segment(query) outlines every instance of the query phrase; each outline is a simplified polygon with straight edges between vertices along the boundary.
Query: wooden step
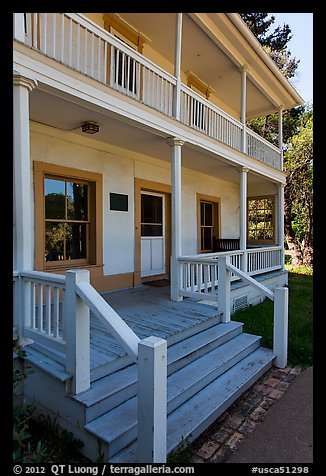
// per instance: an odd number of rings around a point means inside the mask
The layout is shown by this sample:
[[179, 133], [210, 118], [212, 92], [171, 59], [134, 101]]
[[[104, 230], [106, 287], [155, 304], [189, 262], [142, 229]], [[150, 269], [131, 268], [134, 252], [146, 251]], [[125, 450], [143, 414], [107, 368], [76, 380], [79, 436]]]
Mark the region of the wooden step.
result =
[[[210, 306], [202, 305], [209, 317], [201, 322], [191, 325], [185, 326], [182, 330], [162, 337], [167, 339], [168, 347], [183, 341], [188, 338], [217, 325], [221, 322], [221, 313], [214, 309], [213, 311]], [[124, 368], [132, 364], [132, 359], [121, 350], [121, 356], [115, 358], [115, 359], [104, 364], [101, 364], [91, 369], [91, 383]], [[134, 329], [137, 335], [141, 335], [142, 330], [139, 324], [139, 316], [137, 320], [138, 325]], [[183, 302], [184, 308], [188, 304], [192, 303]], [[190, 307], [190, 312], [194, 313], [193, 307]], [[154, 328], [152, 335], [157, 335]], [[198, 312], [201, 316], [202, 312], [200, 308]], [[207, 308], [211, 312], [208, 314]], [[117, 343], [114, 344], [119, 347]]]
[[[186, 403], [200, 393], [214, 382], [249, 355], [256, 351], [259, 346], [259, 337], [246, 334], [241, 334], [236, 336], [227, 342], [215, 348], [194, 360], [172, 374], [168, 378], [168, 413], [173, 414], [178, 408], [182, 408]], [[137, 396], [134, 397], [89, 423], [84, 428], [105, 442], [108, 446], [108, 455], [111, 457], [128, 445], [137, 437]]]
[[[167, 450], [168, 454], [177, 449], [180, 444], [185, 441], [189, 443], [195, 439], [206, 429], [244, 392], [270, 368], [275, 357], [271, 350], [260, 347], [220, 376], [169, 415], [167, 421], [168, 432], [167, 439]], [[137, 462], [136, 447], [136, 439], [119, 452], [110, 458], [107, 462], [118, 463], [128, 463]]]
[[[112, 374], [104, 377], [92, 383], [90, 389], [80, 394], [72, 397], [85, 408], [85, 424], [98, 417], [136, 395], [137, 389], [137, 366], [133, 364]], [[168, 375], [170, 375], [186, 366], [211, 350], [217, 348], [236, 336], [241, 334], [243, 324], [238, 322], [230, 322], [226, 324], [220, 324], [210, 327], [175, 344], [168, 347]]]

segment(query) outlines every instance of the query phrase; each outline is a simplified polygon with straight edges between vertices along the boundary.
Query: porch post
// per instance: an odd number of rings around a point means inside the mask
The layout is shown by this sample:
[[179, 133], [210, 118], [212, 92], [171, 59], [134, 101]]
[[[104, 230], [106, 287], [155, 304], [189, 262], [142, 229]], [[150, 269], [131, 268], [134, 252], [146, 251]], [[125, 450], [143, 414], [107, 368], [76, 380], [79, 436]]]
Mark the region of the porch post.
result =
[[166, 463], [167, 437], [167, 341], [160, 338], [151, 336], [140, 341], [138, 348], [138, 441], [138, 463]]
[[278, 143], [280, 151], [281, 165], [281, 170], [283, 170], [283, 129], [282, 112], [282, 108], [280, 107], [278, 115]]
[[181, 148], [184, 142], [179, 139], [173, 137], [168, 139], [168, 143], [172, 149], [171, 164], [171, 182], [172, 188], [171, 199], [172, 231], [172, 244], [171, 267], [171, 300], [176, 301], [181, 301], [183, 298], [179, 296], [179, 291], [181, 288], [181, 268], [178, 262], [178, 258], [182, 256], [181, 231], [181, 220], [182, 216], [181, 211]]
[[175, 48], [174, 71], [174, 75], [176, 79], [176, 85], [174, 90], [173, 105], [173, 115], [176, 119], [180, 120], [181, 89], [181, 77], [180, 73], [181, 69], [181, 60], [182, 38], [182, 13], [176, 13], [176, 25]]
[[13, 176], [14, 184], [13, 188], [14, 192], [13, 200], [14, 226], [13, 236], [14, 266], [15, 270], [28, 269], [33, 269], [33, 238], [32, 189], [30, 151], [29, 108], [29, 94], [37, 85], [36, 81], [25, 77], [14, 71], [13, 80]]
[[242, 261], [242, 270], [247, 273], [247, 252], [246, 248], [247, 240], [247, 176], [249, 169], [244, 167], [242, 167], [240, 174], [240, 249], [243, 250]]
[[248, 68], [244, 65], [242, 69], [241, 88], [241, 122], [243, 126], [242, 139], [242, 146], [241, 148], [242, 152], [247, 153], [246, 132], [246, 113], [247, 91], [247, 74]]
[[283, 271], [285, 268], [285, 264], [284, 243], [284, 192], [285, 184], [281, 183], [278, 187], [278, 218], [279, 216], [278, 223], [278, 245], [281, 246], [281, 252], [282, 267]]
[[90, 274], [88, 270], [68, 270], [65, 274], [66, 283], [64, 304], [65, 309], [66, 349], [66, 354], [67, 358], [66, 367], [67, 372], [71, 372], [73, 376], [70, 390], [74, 395], [87, 390], [90, 388], [90, 311], [88, 307], [77, 294], [77, 285], [81, 282], [89, 282], [90, 278]]
[[276, 357], [275, 360], [274, 365], [279, 368], [285, 368], [287, 364], [288, 344], [288, 288], [279, 286], [274, 289], [274, 316], [273, 339], [273, 351]]

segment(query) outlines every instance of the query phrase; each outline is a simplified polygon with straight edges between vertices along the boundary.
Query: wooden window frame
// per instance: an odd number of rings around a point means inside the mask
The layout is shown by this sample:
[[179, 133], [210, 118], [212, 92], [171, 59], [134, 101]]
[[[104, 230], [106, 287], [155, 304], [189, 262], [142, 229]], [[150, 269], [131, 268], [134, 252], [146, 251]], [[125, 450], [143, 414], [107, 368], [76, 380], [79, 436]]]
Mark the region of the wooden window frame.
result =
[[201, 194], [197, 194], [197, 254], [203, 254], [213, 252], [213, 248], [211, 251], [206, 250], [202, 250], [201, 235], [201, 227], [202, 229], [201, 220], [201, 202], [213, 203], [213, 221], [214, 235], [216, 238], [220, 238], [221, 222], [220, 224], [221, 217], [220, 219], [221, 213], [221, 201], [219, 197]]
[[109, 13], [103, 13], [104, 24], [104, 28], [111, 33], [115, 33], [111, 30], [114, 30], [123, 37], [122, 40], [126, 40], [134, 45], [135, 49], [142, 54], [143, 48], [145, 41], [143, 37], [138, 33], [137, 33], [115, 14]]
[[[275, 227], [276, 221], [275, 212], [276, 208], [275, 203], [275, 195], [266, 195], [262, 196], [255, 196], [247, 197], [247, 243], [250, 245], [275, 245], [276, 243], [276, 232]], [[271, 199], [272, 201], [272, 221], [273, 235], [271, 239], [261, 239], [253, 240], [249, 238], [249, 202], [252, 200], [262, 200], [264, 199]]]
[[202, 94], [208, 101], [210, 96], [213, 91], [211, 87], [206, 84], [201, 80], [193, 73], [190, 70], [187, 74], [187, 86], [197, 92], [201, 94]]
[[[92, 172], [85, 171], [57, 165], [39, 162], [34, 162], [34, 182], [35, 204], [35, 270], [48, 271], [69, 269], [75, 267], [103, 266], [102, 208], [102, 175]], [[45, 199], [44, 178], [60, 179], [82, 183], [86, 183], [89, 185], [88, 214], [89, 225], [88, 230], [88, 242], [87, 259], [62, 260], [58, 261], [45, 262], [44, 258], [45, 254]]]

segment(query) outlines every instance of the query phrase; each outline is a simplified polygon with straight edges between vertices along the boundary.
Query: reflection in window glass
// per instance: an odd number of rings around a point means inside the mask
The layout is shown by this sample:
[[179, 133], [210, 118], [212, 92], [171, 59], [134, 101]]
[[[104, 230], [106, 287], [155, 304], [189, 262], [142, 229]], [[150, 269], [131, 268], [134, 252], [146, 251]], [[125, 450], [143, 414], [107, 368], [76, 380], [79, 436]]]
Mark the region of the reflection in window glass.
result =
[[66, 259], [79, 259], [86, 258], [86, 230], [87, 224], [66, 224]]
[[88, 199], [89, 193], [87, 184], [62, 179], [44, 178], [45, 207], [45, 261], [52, 262], [87, 258], [87, 240], [89, 223], [88, 220]]
[[67, 219], [76, 220], [87, 220], [87, 185], [78, 183], [71, 182], [67, 182]]
[[45, 228], [45, 261], [59, 261], [64, 259], [64, 249], [65, 229], [65, 225], [62, 223], [55, 223], [47, 222]]
[[65, 219], [65, 183], [64, 181], [49, 179], [44, 179], [45, 199], [45, 219]]
[[259, 198], [252, 198], [248, 199], [248, 235], [249, 241], [270, 241], [274, 239], [273, 209], [273, 197]]

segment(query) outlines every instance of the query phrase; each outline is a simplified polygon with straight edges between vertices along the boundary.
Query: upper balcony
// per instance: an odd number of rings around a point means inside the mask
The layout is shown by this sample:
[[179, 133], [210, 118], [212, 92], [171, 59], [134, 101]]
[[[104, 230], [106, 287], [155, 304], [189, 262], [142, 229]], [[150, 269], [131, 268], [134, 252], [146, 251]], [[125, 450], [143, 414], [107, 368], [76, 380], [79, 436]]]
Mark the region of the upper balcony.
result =
[[[239, 38], [239, 29], [223, 14], [214, 14], [214, 25], [211, 18], [203, 18], [201, 14], [184, 14], [182, 41], [182, 59], [179, 75], [175, 74], [174, 46], [176, 34], [175, 19], [176, 14], [159, 14], [161, 21], [155, 23], [151, 17], [158, 14], [123, 14], [115, 16], [111, 14], [43, 13], [25, 13], [15, 20], [15, 39], [29, 47], [137, 101], [179, 121], [183, 124], [274, 168], [282, 171], [282, 155], [279, 149], [246, 127], [243, 118], [243, 106], [246, 110], [245, 119], [294, 106], [300, 103], [300, 99], [289, 84], [281, 84], [280, 74], [266, 72], [271, 66], [262, 65], [262, 59], [253, 56], [253, 47], [248, 45], [253, 38], [243, 40], [244, 34]], [[243, 70], [241, 66], [240, 55], [246, 60], [246, 101], [243, 105]], [[122, 27], [119, 32], [116, 22], [118, 18]]]

